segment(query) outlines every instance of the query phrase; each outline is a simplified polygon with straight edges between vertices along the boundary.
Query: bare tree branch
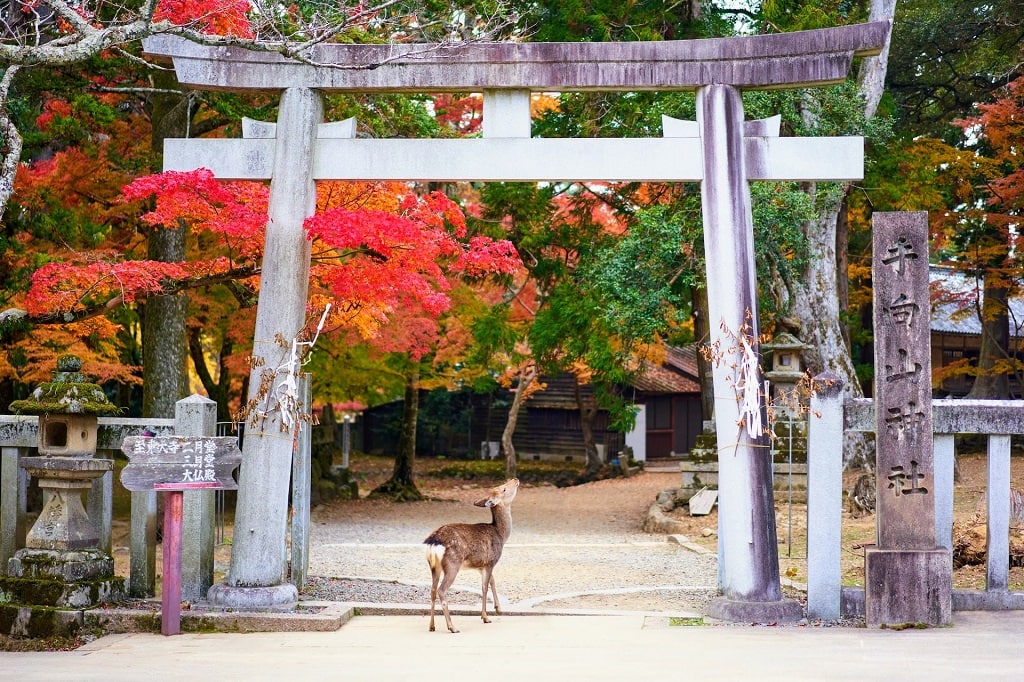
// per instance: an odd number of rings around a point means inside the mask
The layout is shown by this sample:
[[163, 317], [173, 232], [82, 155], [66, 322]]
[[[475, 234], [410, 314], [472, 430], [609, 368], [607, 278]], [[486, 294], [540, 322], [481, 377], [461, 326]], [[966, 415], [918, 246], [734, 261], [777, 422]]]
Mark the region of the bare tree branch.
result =
[[16, 66], [7, 66], [0, 81], [0, 133], [3, 137], [3, 151], [0, 163], [0, 219], [2, 219], [4, 210], [8, 199], [13, 192], [14, 181], [22, 151], [22, 136], [10, 118], [8, 112], [8, 98], [12, 82], [20, 67]]

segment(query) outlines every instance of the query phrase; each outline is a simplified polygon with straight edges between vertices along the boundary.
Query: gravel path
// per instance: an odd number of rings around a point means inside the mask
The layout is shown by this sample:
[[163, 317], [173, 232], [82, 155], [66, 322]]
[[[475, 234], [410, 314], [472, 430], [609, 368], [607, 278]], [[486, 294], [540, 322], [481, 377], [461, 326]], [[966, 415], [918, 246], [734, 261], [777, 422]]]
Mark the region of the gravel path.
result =
[[[515, 608], [574, 608], [679, 612], [698, 611], [715, 593], [717, 565], [714, 555], [696, 553], [668, 540], [665, 536], [645, 533], [640, 529], [657, 492], [679, 485], [678, 473], [642, 473], [628, 479], [612, 479], [569, 488], [523, 486], [513, 506], [513, 532], [494, 574], [503, 604]], [[479, 486], [461, 486], [420, 489], [433, 500], [419, 503], [395, 504], [372, 500], [342, 501], [316, 508], [312, 516], [310, 573], [313, 577], [304, 593], [307, 598], [362, 602], [429, 603], [429, 573], [421, 541], [436, 527], [445, 523], [489, 521], [489, 512], [471, 504], [482, 497]], [[452, 603], [479, 604], [480, 576], [476, 570], [461, 571], [449, 596]]]

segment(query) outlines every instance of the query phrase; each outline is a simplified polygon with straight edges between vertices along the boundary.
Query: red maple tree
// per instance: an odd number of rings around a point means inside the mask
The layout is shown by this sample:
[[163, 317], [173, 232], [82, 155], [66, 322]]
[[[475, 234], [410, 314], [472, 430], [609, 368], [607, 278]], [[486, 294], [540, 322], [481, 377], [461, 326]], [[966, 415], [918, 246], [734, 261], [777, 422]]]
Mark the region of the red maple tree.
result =
[[[315, 306], [330, 300], [335, 311], [332, 317], [333, 326], [347, 326], [358, 330], [364, 337], [373, 336], [396, 310], [415, 307], [434, 317], [449, 309], [452, 278], [471, 280], [514, 272], [521, 262], [511, 242], [467, 234], [464, 216], [456, 204], [441, 192], [421, 196], [410, 193], [395, 199], [396, 210], [348, 206], [329, 208], [312, 216], [304, 223], [317, 258], [311, 270]], [[25, 302], [29, 315], [84, 319], [144, 296], [195, 288], [230, 279], [253, 277], [257, 274], [266, 217], [267, 186], [257, 183], [219, 183], [207, 169], [183, 173], [169, 172], [143, 177], [125, 186], [122, 199], [131, 202], [153, 199], [153, 208], [141, 216], [141, 221], [158, 229], [175, 229], [187, 223], [198, 238], [215, 237], [216, 246], [207, 244], [203, 258], [179, 263], [120, 259], [112, 252], [102, 259], [91, 253], [87, 262], [48, 263], [35, 272]], [[372, 195], [372, 186], [363, 185], [362, 192]], [[409, 351], [425, 352], [414, 342]]]

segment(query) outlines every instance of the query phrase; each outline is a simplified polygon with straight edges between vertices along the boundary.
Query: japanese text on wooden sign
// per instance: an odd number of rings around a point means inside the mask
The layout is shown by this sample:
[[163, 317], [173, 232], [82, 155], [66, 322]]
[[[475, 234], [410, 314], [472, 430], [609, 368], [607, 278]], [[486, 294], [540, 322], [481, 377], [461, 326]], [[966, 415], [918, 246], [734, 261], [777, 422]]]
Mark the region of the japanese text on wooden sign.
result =
[[129, 437], [124, 440], [122, 450], [130, 461], [121, 474], [122, 484], [129, 490], [237, 489], [237, 484], [232, 475], [233, 470], [241, 463], [241, 455], [235, 437]]

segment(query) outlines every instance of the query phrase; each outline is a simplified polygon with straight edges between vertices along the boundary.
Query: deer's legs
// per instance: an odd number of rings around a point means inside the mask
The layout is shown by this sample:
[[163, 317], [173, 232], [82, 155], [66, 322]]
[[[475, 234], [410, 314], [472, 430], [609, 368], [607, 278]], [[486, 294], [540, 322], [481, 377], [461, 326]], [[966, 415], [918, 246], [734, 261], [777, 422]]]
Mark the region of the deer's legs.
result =
[[[482, 596], [481, 617], [484, 623], [489, 623], [491, 622], [487, 614], [486, 605], [488, 585], [494, 586], [493, 579], [492, 568], [488, 567], [481, 568], [482, 585], [481, 596]], [[495, 589], [494, 594], [496, 611], [497, 613], [497, 598]]]
[[[501, 611], [500, 606], [495, 580], [493, 574], [493, 568], [489, 579], [490, 587], [493, 600], [494, 610], [497, 615], [501, 615]], [[486, 593], [486, 585], [484, 590]]]
[[431, 565], [432, 584], [431, 589], [431, 597], [430, 616], [429, 631], [435, 631], [435, 624], [434, 620], [435, 610], [435, 605], [438, 594], [438, 585], [441, 573], [441, 566], [432, 564]]
[[437, 592], [441, 605], [442, 610], [448, 630], [452, 633], [456, 633], [459, 631], [454, 628], [449, 612], [447, 596], [448, 590], [455, 578], [458, 572], [459, 566], [449, 566], [442, 564], [444, 568], [444, 574]]

